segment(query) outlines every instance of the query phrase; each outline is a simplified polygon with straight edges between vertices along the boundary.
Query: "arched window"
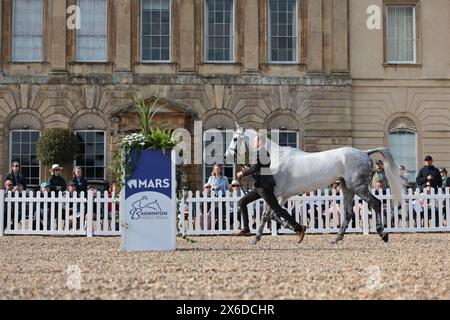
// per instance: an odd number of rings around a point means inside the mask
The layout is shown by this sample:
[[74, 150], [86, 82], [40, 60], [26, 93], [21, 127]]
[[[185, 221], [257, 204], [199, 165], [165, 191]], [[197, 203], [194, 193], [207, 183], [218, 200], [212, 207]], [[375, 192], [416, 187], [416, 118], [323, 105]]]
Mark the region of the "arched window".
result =
[[28, 187], [35, 187], [39, 185], [41, 173], [40, 166], [37, 156], [37, 142], [41, 134], [42, 126], [41, 121], [36, 114], [28, 113], [19, 113], [12, 118], [8, 124], [9, 132], [9, 149], [8, 160], [10, 165], [14, 161], [19, 161], [21, 168], [21, 173], [25, 176]]
[[408, 178], [409, 181], [415, 181], [417, 166], [417, 131], [414, 123], [408, 118], [401, 117], [394, 120], [391, 124], [389, 131], [389, 147], [398, 166], [399, 165], [404, 165], [409, 175]]

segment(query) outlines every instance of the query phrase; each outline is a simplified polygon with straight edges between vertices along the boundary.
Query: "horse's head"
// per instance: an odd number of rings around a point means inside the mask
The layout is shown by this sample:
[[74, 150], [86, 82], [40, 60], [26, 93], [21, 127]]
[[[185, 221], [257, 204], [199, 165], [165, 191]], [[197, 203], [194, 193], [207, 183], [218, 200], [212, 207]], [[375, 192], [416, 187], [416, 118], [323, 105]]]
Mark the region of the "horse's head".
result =
[[236, 126], [238, 128], [234, 131], [233, 138], [224, 154], [224, 160], [229, 159], [227, 158], [232, 157], [234, 158], [237, 154], [242, 142], [244, 142], [244, 130], [246, 129], [242, 128], [236, 121]]

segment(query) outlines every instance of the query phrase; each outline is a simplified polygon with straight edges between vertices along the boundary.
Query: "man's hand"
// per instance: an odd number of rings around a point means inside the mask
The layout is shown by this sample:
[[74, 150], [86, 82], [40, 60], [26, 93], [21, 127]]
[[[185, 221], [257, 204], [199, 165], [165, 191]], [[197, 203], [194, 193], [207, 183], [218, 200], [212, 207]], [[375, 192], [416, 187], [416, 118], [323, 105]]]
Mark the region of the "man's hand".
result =
[[239, 171], [237, 174], [237, 178], [240, 179], [244, 176], [243, 175], [242, 171]]
[[432, 180], [435, 178], [431, 175], [430, 174], [427, 178], [427, 180]]

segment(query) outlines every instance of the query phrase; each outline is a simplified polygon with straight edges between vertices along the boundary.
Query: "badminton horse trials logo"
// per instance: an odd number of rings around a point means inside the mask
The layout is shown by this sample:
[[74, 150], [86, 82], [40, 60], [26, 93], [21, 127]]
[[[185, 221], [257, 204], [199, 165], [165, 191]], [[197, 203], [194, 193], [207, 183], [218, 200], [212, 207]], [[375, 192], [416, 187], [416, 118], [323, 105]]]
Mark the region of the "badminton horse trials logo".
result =
[[138, 220], [143, 216], [166, 216], [167, 218], [167, 211], [163, 211], [158, 203], [158, 200], [150, 201], [147, 196], [143, 196], [142, 198], [136, 201], [132, 204], [132, 210], [130, 211], [131, 219], [134, 220]]

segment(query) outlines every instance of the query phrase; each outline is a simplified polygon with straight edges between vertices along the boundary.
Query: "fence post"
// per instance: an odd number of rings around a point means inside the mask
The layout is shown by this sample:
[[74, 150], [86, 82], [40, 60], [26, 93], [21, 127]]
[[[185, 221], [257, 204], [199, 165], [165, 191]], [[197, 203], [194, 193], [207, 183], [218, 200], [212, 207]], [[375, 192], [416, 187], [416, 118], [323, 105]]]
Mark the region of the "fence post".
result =
[[369, 212], [368, 205], [364, 200], [363, 203], [363, 234], [365, 235], [369, 235], [370, 231], [369, 230], [369, 218], [368, 214]]
[[87, 237], [92, 237], [93, 235], [93, 202], [94, 200], [93, 193], [92, 191], [88, 191], [87, 204]]
[[125, 187], [121, 190], [119, 199], [119, 230], [121, 233], [122, 235], [123, 222], [124, 224], [125, 210], [126, 206], [125, 205]]
[[4, 191], [2, 190], [0, 190], [0, 237], [3, 236], [4, 232], [4, 219], [5, 215], [4, 204]]

